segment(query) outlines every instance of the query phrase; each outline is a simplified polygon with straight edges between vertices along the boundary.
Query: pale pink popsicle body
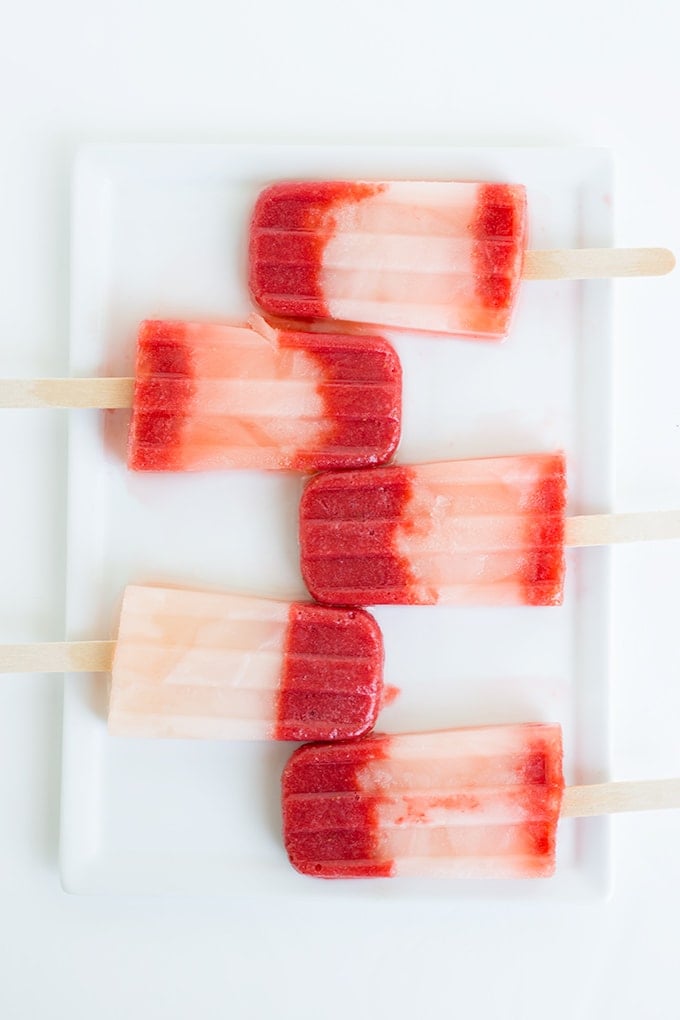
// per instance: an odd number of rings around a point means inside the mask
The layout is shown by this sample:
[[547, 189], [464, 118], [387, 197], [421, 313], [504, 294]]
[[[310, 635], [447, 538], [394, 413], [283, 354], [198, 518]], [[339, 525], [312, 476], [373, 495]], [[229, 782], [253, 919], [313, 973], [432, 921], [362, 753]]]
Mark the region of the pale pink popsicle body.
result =
[[392, 736], [374, 736], [346, 744], [305, 746], [295, 751], [284, 770], [282, 784], [283, 832], [286, 849], [293, 866], [304, 874], [323, 878], [416, 876], [523, 878], [549, 876], [554, 872], [556, 827], [563, 793], [561, 728], [552, 724], [520, 724]]
[[310, 471], [325, 468], [352, 468], [384, 463], [390, 458], [399, 440], [401, 405], [401, 369], [395, 350], [382, 338], [274, 331], [261, 322], [260, 327], [166, 321], [145, 321], [139, 330], [134, 401], [127, 462], [133, 470], [190, 471], [235, 468], [284, 469]]
[[507, 334], [521, 275], [526, 239], [526, 194], [521, 185], [444, 182], [289, 182], [272, 185], [260, 194], [252, 216], [250, 240], [250, 287], [254, 300], [269, 314], [285, 318], [342, 320], [380, 326], [500, 339]]
[[539, 454], [380, 468], [370, 472], [327, 473], [316, 476], [306, 486], [300, 505], [301, 569], [308, 589], [317, 601], [333, 605], [420, 604], [500, 605], [505, 604], [555, 605], [561, 602], [564, 572], [565, 464], [562, 454]]
[[359, 736], [372, 729], [381, 703], [383, 650], [380, 630], [372, 617], [361, 611], [331, 610], [308, 604], [179, 589], [131, 586], [125, 590], [112, 672], [108, 725], [112, 733], [125, 736], [248, 739], [329, 740]]

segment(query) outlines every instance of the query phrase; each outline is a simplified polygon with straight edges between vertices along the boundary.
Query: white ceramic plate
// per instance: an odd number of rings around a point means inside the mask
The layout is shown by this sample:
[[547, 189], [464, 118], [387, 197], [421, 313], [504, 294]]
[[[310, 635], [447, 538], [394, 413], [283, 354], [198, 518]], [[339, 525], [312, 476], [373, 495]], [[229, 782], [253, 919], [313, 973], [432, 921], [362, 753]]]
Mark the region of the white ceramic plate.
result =
[[[143, 317], [232, 318], [250, 312], [244, 280], [248, 211], [260, 186], [279, 178], [392, 178], [509, 180], [528, 185], [532, 248], [611, 244], [612, 172], [609, 156], [600, 150], [180, 146], [86, 147], [77, 160], [74, 183], [71, 366], [73, 375], [132, 374], [136, 326]], [[364, 898], [453, 897], [565, 897], [601, 895], [608, 887], [609, 855], [606, 819], [560, 822], [557, 875], [535, 882], [391, 880], [327, 882], [301, 877], [289, 867], [279, 834], [278, 777], [291, 745], [111, 739], [106, 730], [106, 677], [72, 675], [65, 684], [60, 875], [69, 892], [186, 892]], [[174, 582], [280, 596], [305, 596], [297, 565], [296, 514], [301, 478], [240, 472], [219, 475], [133, 476], [120, 457], [126, 413], [71, 412], [68, 557], [68, 636], [72, 639], [114, 637], [121, 591], [127, 582]], [[397, 460], [405, 462], [565, 448], [569, 457], [569, 512], [603, 511], [609, 508], [610, 285], [605, 282], [524, 284], [511, 338], [502, 345], [403, 335], [393, 337], [405, 369], [404, 434]], [[381, 730], [394, 731], [525, 720], [557, 720], [564, 726], [568, 782], [601, 781], [607, 777], [608, 551], [570, 550], [565, 605], [557, 608], [477, 609], [401, 607], [376, 610], [386, 642], [386, 680], [402, 689], [400, 698], [381, 716]]]

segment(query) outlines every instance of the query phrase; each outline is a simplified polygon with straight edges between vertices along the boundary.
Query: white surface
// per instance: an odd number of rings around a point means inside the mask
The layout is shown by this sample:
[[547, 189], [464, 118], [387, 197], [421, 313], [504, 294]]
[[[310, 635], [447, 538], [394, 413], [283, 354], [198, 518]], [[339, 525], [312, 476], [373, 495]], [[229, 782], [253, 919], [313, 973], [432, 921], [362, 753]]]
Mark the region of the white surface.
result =
[[[78, 157], [73, 198], [71, 375], [134, 374], [135, 335], [142, 318], [229, 318], [250, 312], [243, 272], [249, 212], [262, 185], [276, 178], [477, 179], [520, 181], [527, 185], [532, 247], [606, 246], [611, 240], [611, 160], [602, 150], [477, 150], [332, 147], [124, 146], [85, 148]], [[349, 881], [328, 883], [302, 878], [289, 867], [280, 841], [279, 774], [293, 745], [112, 739], [107, 733], [104, 677], [70, 677], [65, 696], [61, 842], [61, 877], [68, 891], [197, 892], [312, 897], [326, 901], [452, 897], [570, 898], [604, 893], [609, 871], [606, 819], [565, 821], [560, 825], [557, 875], [548, 882]], [[284, 597], [306, 597], [298, 569], [297, 506], [303, 478], [247, 471], [176, 475], [130, 474], [124, 463], [128, 411], [104, 416], [96, 411], [70, 415], [67, 636], [76, 640], [114, 637], [124, 584], [168, 582]], [[505, 344], [393, 335], [404, 371], [404, 427], [397, 462], [565, 449], [568, 460], [570, 514], [610, 509], [610, 283], [525, 284], [510, 338]], [[580, 783], [608, 778], [607, 714], [609, 582], [606, 550], [570, 550], [564, 606], [476, 609], [398, 607], [374, 610], [386, 640], [386, 681], [401, 688], [397, 702], [381, 714], [379, 729], [395, 732], [503, 722], [559, 721], [564, 729], [566, 779]]]
[[[673, 0], [624, 7], [615, 0], [577, 0], [560, 11], [534, 0], [458, 8], [444, 1], [321, 5], [310, 0], [262, 1], [236, 7], [200, 0], [187, 11], [153, 0], [49, 3], [38, 0], [7, 12], [0, 37], [3, 155], [0, 165], [0, 264], [4, 286], [0, 314], [0, 354], [5, 375], [68, 373], [68, 191], [73, 152], [81, 141], [320, 141], [612, 146], [617, 156], [616, 233], [619, 244], [665, 244], [680, 251], [680, 142], [673, 126], [680, 81]], [[671, 812], [613, 819], [614, 891], [610, 901], [574, 904], [377, 903], [358, 914], [356, 903], [305, 903], [292, 914], [286, 899], [66, 897], [57, 884], [57, 838], [61, 697], [55, 677], [2, 677], [0, 681], [0, 887], [2, 891], [0, 1008], [12, 1020], [39, 1016], [112, 1018], [263, 1017], [373, 1016], [379, 1007], [397, 1017], [438, 1013], [446, 1002], [482, 1018], [634, 1018], [672, 1015], [677, 996], [677, 951], [679, 815]], [[679, 774], [677, 601], [680, 543], [654, 547], [621, 549], [614, 554], [612, 772], [621, 779]], [[616, 507], [628, 510], [680, 506], [678, 276], [616, 284], [615, 404]], [[65, 419], [59, 412], [7, 412], [0, 416], [1, 544], [0, 638], [5, 641], [56, 639], [63, 633]]]

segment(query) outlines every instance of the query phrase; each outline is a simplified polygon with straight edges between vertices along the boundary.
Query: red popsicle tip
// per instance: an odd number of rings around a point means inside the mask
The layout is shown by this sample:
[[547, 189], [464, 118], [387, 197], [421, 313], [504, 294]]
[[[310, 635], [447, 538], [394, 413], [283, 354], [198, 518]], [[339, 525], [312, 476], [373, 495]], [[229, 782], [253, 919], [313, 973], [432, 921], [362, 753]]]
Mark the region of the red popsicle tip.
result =
[[320, 278], [324, 248], [335, 227], [334, 211], [345, 202], [358, 202], [382, 190], [381, 184], [342, 182], [285, 182], [272, 185], [261, 192], [256, 202], [251, 221], [249, 251], [249, 288], [254, 301], [271, 315], [308, 320], [326, 318], [328, 314]]
[[[312, 744], [299, 748], [287, 763], [282, 776], [283, 829], [285, 846], [292, 865], [301, 873], [323, 878], [386, 877], [392, 873], [392, 862], [376, 860], [378, 826], [376, 813], [381, 798], [362, 795], [360, 772], [368, 763], [387, 757], [390, 737], [372, 737], [361, 741], [332, 745]], [[336, 794], [333, 798], [319, 799], [316, 794], [326, 792]]]
[[383, 645], [381, 632], [374, 618], [362, 610], [343, 611], [294, 602], [290, 609], [284, 654], [283, 672], [277, 698], [274, 737], [281, 740], [327, 740], [346, 739], [366, 735], [375, 724], [382, 700]]

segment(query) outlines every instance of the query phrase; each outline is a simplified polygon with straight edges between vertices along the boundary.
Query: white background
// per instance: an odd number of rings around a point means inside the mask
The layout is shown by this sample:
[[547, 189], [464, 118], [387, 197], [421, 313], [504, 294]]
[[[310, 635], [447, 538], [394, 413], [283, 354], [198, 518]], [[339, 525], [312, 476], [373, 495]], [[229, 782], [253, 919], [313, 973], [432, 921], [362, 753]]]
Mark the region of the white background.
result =
[[[0, 351], [2, 376], [66, 374], [68, 333], [69, 177], [74, 150], [81, 141], [297, 141], [610, 146], [617, 158], [616, 221], [618, 244], [661, 244], [680, 250], [680, 141], [675, 127], [680, 88], [674, 0], [625, 5], [618, 0], [576, 0], [566, 7], [520, 0], [513, 4], [391, 3], [366, 0], [227, 3], [196, 0], [186, 7], [159, 0], [29, 2], [4, 15], [0, 44], [0, 280]], [[314, 1017], [445, 1014], [519, 1018], [663, 1017], [675, 1014], [680, 903], [680, 820], [673, 812], [615, 819], [615, 890], [610, 902], [584, 905], [440, 903], [435, 906], [378, 902], [357, 919], [356, 905], [302, 903], [292, 912], [286, 900], [74, 898], [61, 893], [57, 871], [61, 691], [55, 677], [0, 677], [0, 1015], [9, 1020], [38, 1017]], [[680, 543], [617, 551], [614, 570], [612, 765], [617, 779], [680, 774], [680, 652], [676, 640]], [[625, 282], [616, 287], [615, 400], [616, 505], [620, 510], [680, 507], [680, 342], [677, 335], [679, 274], [673, 280]], [[15, 411], [0, 415], [0, 641], [59, 639], [63, 625], [65, 415]]]

